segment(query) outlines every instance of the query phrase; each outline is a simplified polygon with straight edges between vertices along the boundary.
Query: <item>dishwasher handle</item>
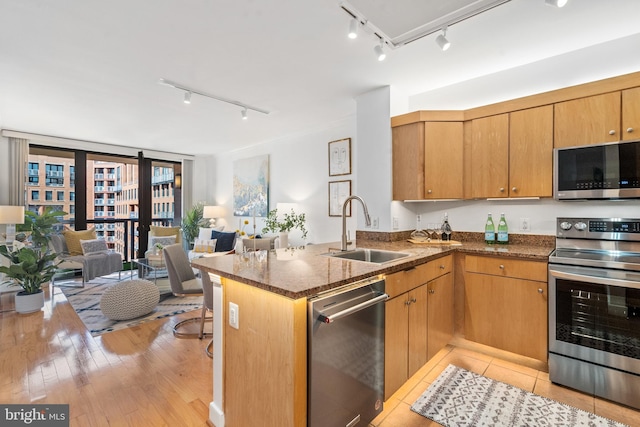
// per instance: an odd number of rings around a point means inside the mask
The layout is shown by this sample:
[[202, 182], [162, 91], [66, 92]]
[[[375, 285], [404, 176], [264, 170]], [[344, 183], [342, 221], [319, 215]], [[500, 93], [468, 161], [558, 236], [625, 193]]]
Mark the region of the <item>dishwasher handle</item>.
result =
[[328, 316], [323, 314], [324, 313], [319, 313], [318, 320], [324, 323], [328, 324], [343, 317], [347, 316], [355, 312], [359, 311], [383, 301], [388, 300], [388, 296], [385, 292], [373, 298], [360, 303]]

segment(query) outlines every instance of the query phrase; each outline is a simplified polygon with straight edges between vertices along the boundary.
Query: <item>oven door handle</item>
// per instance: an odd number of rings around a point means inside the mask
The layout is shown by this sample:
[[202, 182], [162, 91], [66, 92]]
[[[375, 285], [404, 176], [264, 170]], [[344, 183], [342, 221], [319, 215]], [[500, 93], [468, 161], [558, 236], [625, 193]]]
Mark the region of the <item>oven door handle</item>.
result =
[[628, 288], [635, 288], [640, 289], [640, 283], [629, 280], [602, 277], [590, 275], [585, 273], [579, 274], [563, 271], [561, 271], [550, 268], [549, 273], [552, 277], [582, 282], [586, 282], [590, 283], [614, 286], [620, 286]]

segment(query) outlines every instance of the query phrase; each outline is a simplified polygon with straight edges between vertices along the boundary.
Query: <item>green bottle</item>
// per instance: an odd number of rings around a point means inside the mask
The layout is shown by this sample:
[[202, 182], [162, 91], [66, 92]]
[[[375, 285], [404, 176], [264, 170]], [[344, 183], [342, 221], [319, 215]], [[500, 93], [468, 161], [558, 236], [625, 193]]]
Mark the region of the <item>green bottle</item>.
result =
[[485, 241], [487, 244], [491, 244], [495, 243], [495, 227], [493, 222], [491, 213], [489, 213], [488, 216], [485, 226]]
[[508, 228], [504, 213], [501, 213], [501, 215], [498, 226], [498, 232], [497, 239], [498, 243], [505, 244], [509, 243], [508, 242]]

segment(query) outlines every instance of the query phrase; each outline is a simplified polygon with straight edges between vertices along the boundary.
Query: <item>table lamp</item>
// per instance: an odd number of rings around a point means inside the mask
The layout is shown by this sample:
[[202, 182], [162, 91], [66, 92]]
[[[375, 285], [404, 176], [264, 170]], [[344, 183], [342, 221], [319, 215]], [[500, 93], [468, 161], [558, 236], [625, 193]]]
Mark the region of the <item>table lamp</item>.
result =
[[216, 218], [224, 217], [224, 210], [222, 206], [213, 205], [215, 206], [204, 206], [203, 211], [203, 218], [210, 220], [210, 227], [215, 227]]
[[14, 206], [4, 205], [0, 207], [0, 224], [6, 224], [6, 235], [5, 239], [7, 244], [11, 244], [14, 240], [16, 235], [16, 224], [24, 224], [25, 220], [24, 215], [24, 206]]

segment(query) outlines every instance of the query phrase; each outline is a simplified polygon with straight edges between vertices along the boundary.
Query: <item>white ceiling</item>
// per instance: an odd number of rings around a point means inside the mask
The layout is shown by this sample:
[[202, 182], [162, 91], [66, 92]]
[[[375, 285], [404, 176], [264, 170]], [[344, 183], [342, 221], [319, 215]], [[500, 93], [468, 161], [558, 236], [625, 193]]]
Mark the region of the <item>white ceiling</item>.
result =
[[[350, 17], [339, 6], [339, 0], [142, 0], [136, 1], [56, 0], [0, 0], [0, 127], [11, 130], [187, 154], [213, 154], [327, 126], [355, 114], [355, 97], [372, 89], [390, 84], [396, 93], [412, 96], [579, 50], [588, 57], [589, 49], [608, 41], [624, 57], [637, 58], [639, 32], [640, 0], [571, 0], [563, 10], [547, 6], [543, 0], [513, 0], [449, 28], [450, 50], [442, 53], [434, 42], [436, 33], [391, 51], [384, 62], [378, 63], [373, 54], [374, 36], [362, 34], [355, 41], [345, 37]], [[182, 104], [183, 92], [157, 84], [162, 77], [192, 88], [272, 111], [269, 115], [249, 112], [249, 120], [241, 121], [239, 107], [194, 95], [190, 105]]]

